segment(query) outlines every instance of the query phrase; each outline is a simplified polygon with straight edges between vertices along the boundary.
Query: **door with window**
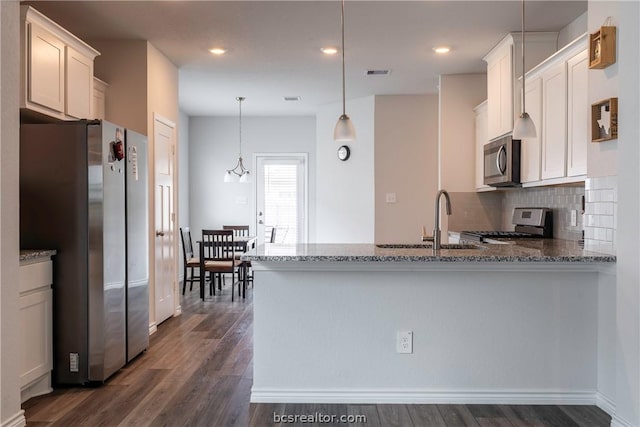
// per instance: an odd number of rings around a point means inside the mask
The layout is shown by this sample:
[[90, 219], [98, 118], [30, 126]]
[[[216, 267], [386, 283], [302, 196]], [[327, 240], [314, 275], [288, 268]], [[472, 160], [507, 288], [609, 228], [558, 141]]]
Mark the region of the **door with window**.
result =
[[259, 245], [272, 240], [276, 243], [294, 244], [307, 242], [308, 216], [307, 189], [308, 176], [307, 171], [308, 157], [306, 153], [299, 154], [255, 154], [256, 176], [256, 231]]

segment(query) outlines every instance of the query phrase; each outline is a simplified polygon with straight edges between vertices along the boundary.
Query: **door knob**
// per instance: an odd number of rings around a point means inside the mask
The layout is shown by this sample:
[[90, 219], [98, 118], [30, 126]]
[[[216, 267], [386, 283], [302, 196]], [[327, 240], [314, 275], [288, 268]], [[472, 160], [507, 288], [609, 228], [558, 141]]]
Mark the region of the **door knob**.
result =
[[156, 237], [160, 236], [164, 236], [166, 234], [162, 231], [156, 231]]

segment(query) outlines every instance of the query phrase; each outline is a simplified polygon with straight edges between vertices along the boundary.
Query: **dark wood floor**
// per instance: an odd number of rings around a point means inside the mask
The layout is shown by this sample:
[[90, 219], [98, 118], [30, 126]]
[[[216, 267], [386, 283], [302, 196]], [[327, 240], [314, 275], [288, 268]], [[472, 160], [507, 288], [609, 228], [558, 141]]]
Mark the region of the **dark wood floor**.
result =
[[586, 427], [610, 426], [610, 417], [598, 408], [589, 406], [471, 405], [336, 405], [314, 404], [248, 404], [252, 380], [252, 292], [248, 289], [246, 301], [231, 302], [228, 286], [210, 302], [200, 302], [196, 288], [182, 300], [183, 315], [164, 322], [151, 338], [150, 349], [100, 387], [59, 389], [48, 395], [31, 399], [24, 404], [28, 426], [271, 426], [286, 424], [274, 422], [274, 415], [365, 415], [367, 422], [310, 424], [292, 423], [287, 425], [323, 425], [427, 427], [433, 426]]

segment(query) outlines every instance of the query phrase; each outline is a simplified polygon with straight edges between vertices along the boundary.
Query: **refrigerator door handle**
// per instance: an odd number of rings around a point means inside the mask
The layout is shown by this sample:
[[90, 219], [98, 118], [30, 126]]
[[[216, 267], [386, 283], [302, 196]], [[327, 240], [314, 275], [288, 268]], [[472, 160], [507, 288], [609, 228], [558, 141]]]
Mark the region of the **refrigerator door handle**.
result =
[[165, 235], [166, 234], [162, 231], [156, 231], [156, 237], [157, 237], [161, 236], [160, 237]]

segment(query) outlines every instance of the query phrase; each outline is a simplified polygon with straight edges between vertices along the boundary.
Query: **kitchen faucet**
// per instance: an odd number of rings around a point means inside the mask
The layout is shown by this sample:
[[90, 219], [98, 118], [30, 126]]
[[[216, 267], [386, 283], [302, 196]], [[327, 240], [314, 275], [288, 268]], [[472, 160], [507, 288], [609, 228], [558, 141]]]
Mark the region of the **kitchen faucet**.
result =
[[[446, 190], [439, 190], [436, 196], [435, 205], [435, 215], [433, 235], [433, 247], [434, 251], [440, 250], [441, 246], [440, 214], [440, 204], [441, 196], [444, 195], [446, 203], [446, 211], [447, 215], [451, 215], [451, 204], [449, 195]], [[429, 237], [423, 235], [422, 240], [424, 241], [431, 240]]]

